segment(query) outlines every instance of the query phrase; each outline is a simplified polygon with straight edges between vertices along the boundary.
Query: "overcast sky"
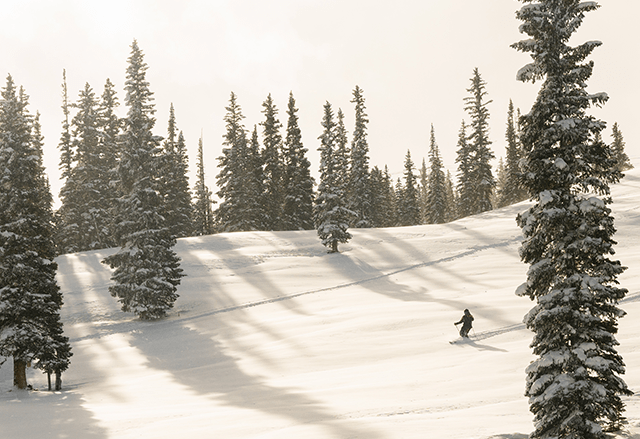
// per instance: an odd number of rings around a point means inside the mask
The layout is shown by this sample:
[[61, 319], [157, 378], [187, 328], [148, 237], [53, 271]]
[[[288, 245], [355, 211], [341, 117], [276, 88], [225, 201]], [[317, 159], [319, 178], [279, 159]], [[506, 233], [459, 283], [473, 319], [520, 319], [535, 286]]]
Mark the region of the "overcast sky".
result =
[[[156, 134], [165, 136], [170, 103], [175, 105], [177, 123], [188, 143], [191, 171], [195, 169], [198, 138], [203, 132], [207, 181], [213, 191], [224, 130], [223, 119], [231, 90], [237, 94], [248, 130], [262, 120], [262, 103], [270, 92], [280, 112], [280, 121], [286, 126], [286, 104], [290, 90], [296, 98], [303, 138], [315, 176], [319, 164], [318, 141], [323, 104], [328, 101], [345, 112], [348, 131], [353, 131], [352, 89], [358, 84], [364, 91], [368, 115], [371, 165], [388, 166], [396, 178], [401, 175], [405, 154], [409, 148], [417, 167], [427, 154], [431, 123], [447, 169], [456, 175], [455, 154], [458, 130], [463, 119], [469, 120], [462, 107], [475, 66], [487, 83], [491, 124], [490, 136], [496, 157], [505, 156], [504, 132], [509, 98], [524, 114], [531, 106], [541, 84], [520, 83], [515, 80], [516, 71], [531, 60], [528, 55], [516, 52], [508, 45], [526, 37], [519, 34], [515, 12], [522, 4], [514, 0], [248, 0], [118, 0], [102, 1], [2, 0], [3, 19], [0, 28], [0, 65], [30, 96], [30, 112], [40, 111], [45, 141], [45, 163], [56, 198], [60, 189], [57, 146], [61, 131], [61, 72], [66, 69], [70, 100], [74, 101], [87, 81], [100, 96], [107, 78], [113, 82], [123, 105], [125, 72], [133, 38], [137, 39], [149, 67], [147, 78], [156, 100]], [[590, 13], [572, 43], [598, 39], [605, 44], [594, 52], [595, 70], [589, 85], [589, 92], [607, 92], [611, 99], [603, 109], [592, 112], [610, 124], [603, 138], [610, 140], [610, 127], [617, 120], [627, 143], [627, 152], [639, 166], [640, 150], [638, 124], [640, 49], [636, 30], [640, 1], [601, 0], [602, 9]]]

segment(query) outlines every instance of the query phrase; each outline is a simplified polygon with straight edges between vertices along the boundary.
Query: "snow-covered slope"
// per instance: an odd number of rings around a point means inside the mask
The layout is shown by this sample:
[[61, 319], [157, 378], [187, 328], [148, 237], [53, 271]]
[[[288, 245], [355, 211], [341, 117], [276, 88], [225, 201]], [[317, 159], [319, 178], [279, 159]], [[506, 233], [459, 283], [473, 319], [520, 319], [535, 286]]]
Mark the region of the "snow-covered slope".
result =
[[[63, 393], [12, 391], [10, 360], [0, 370], [0, 438], [367, 438], [524, 438], [533, 428], [524, 393], [524, 370], [532, 358], [529, 347], [531, 335], [520, 322], [533, 303], [513, 293], [525, 279], [527, 267], [519, 261], [518, 251], [521, 235], [514, 218], [526, 203], [444, 225], [351, 231], [355, 237], [336, 254], [327, 254], [314, 232], [238, 233], [180, 240], [177, 246], [185, 273], [174, 312], [162, 322], [142, 322], [123, 312], [107, 291], [111, 271], [99, 262], [111, 251], [88, 252], [59, 257], [59, 282], [66, 297], [62, 315], [74, 349], [71, 367], [63, 377]], [[621, 307], [629, 313], [620, 323], [620, 349], [629, 368], [625, 379], [633, 391], [640, 392], [640, 236], [640, 172], [633, 171], [613, 189], [619, 258], [629, 269], [619, 280], [631, 292]], [[475, 341], [450, 345], [457, 335], [454, 325], [466, 307], [474, 314]], [[640, 436], [640, 397], [627, 398], [630, 437]], [[43, 390], [47, 379], [38, 371], [30, 371], [30, 383]]]

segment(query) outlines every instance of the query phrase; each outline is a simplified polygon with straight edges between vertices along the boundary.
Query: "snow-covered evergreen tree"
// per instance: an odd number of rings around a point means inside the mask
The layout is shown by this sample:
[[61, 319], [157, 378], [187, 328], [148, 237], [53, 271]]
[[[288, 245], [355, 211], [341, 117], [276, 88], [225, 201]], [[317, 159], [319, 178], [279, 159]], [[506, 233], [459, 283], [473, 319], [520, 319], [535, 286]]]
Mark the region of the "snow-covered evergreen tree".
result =
[[165, 218], [165, 224], [176, 238], [191, 236], [193, 232], [193, 208], [188, 178], [188, 161], [185, 140], [182, 132], [177, 129], [174, 106], [171, 104], [166, 138], [164, 142], [161, 163], [162, 170], [160, 174], [161, 182], [161, 194], [163, 198], [163, 205], [162, 214]]
[[216, 212], [216, 219], [219, 230], [225, 232], [255, 230], [263, 230], [268, 227], [265, 222], [263, 194], [265, 190], [255, 180], [256, 175], [260, 175], [263, 168], [261, 158], [256, 156], [254, 144], [249, 145], [246, 130], [242, 122], [244, 118], [242, 111], [235, 94], [231, 93], [230, 102], [225, 116], [226, 128], [223, 145], [223, 155], [218, 158], [220, 171], [217, 177], [219, 190], [217, 194], [221, 201]]
[[203, 151], [203, 139], [201, 135], [198, 142], [197, 164], [196, 183], [194, 191], [194, 232], [197, 236], [206, 235], [214, 233], [214, 228], [215, 222], [213, 208], [212, 193], [206, 184]]
[[450, 222], [455, 220], [459, 218], [457, 210], [458, 202], [457, 194], [455, 188], [452, 176], [448, 169], [446, 173], [445, 188], [446, 204], [447, 208], [445, 218], [446, 216], [446, 222]]
[[338, 244], [347, 242], [353, 236], [348, 232], [349, 222], [354, 213], [346, 208], [346, 170], [347, 158], [345, 153], [346, 145], [343, 117], [339, 117], [339, 124], [335, 122], [331, 103], [327, 102], [324, 106], [324, 113], [322, 122], [323, 132], [319, 138], [321, 142], [319, 150], [321, 155], [320, 168], [320, 182], [315, 203], [315, 213], [316, 229], [323, 245], [330, 248], [331, 253], [338, 252]]
[[87, 83], [79, 95], [78, 101], [75, 105], [77, 111], [72, 120], [72, 147], [75, 152], [74, 163], [60, 193], [62, 205], [59, 210], [58, 245], [60, 251], [68, 253], [109, 247], [113, 244], [111, 234], [111, 190], [109, 186], [110, 174], [109, 166], [106, 162], [106, 151], [102, 150], [99, 103], [91, 86]]
[[160, 142], [162, 138], [153, 134], [152, 130], [155, 124], [153, 96], [146, 78], [147, 65], [142, 52], [134, 39], [129, 58], [125, 86], [126, 93], [125, 102], [128, 108], [121, 140], [118, 170], [120, 189], [123, 196], [119, 199], [117, 213], [117, 236], [120, 250], [103, 261], [114, 270], [112, 279], [115, 283], [108, 287], [111, 295], [118, 298], [124, 312], [132, 312], [144, 319], [156, 319], [166, 316], [178, 297], [177, 290], [182, 274], [178, 257], [173, 249], [176, 241], [160, 212], [163, 208], [161, 179], [159, 173], [162, 169]]
[[428, 224], [440, 224], [446, 222], [447, 201], [446, 194], [446, 185], [444, 169], [438, 146], [436, 142], [434, 128], [431, 124], [429, 158], [430, 168], [428, 175], [428, 184], [426, 208]]
[[117, 166], [119, 158], [118, 139], [121, 130], [122, 122], [115, 112], [119, 104], [114, 85], [108, 78], [105, 83], [98, 111], [99, 113], [99, 128], [101, 134], [99, 140], [99, 150], [101, 153], [103, 171], [99, 174], [106, 179], [104, 185], [109, 189], [104, 195], [106, 207], [110, 213], [109, 218], [109, 239], [108, 246], [116, 246], [115, 220], [117, 201], [121, 197], [120, 188], [116, 183], [118, 179], [117, 172]]
[[522, 142], [525, 152], [522, 180], [535, 205], [516, 218], [525, 236], [519, 253], [523, 261], [530, 264], [527, 281], [516, 292], [537, 302], [525, 318], [525, 323], [534, 333], [532, 348], [537, 358], [527, 369], [526, 393], [536, 423], [531, 438], [584, 439], [603, 439], [603, 430], [620, 428], [624, 405], [620, 396], [632, 394], [620, 376], [624, 371], [623, 360], [616, 350], [617, 320], [625, 314], [617, 305], [628, 291], [618, 287], [617, 276], [625, 270], [619, 262], [609, 258], [614, 252], [614, 219], [608, 206], [612, 202], [608, 185], [621, 179], [609, 147], [597, 138], [605, 123], [588, 114], [587, 109], [594, 105], [602, 105], [608, 98], [605, 93], [590, 94], [586, 90], [586, 82], [592, 74], [594, 62], [585, 60], [601, 42], [591, 41], [572, 47], [568, 42], [582, 22], [586, 13], [599, 8], [597, 2], [573, 0], [522, 0], [525, 4], [516, 15], [523, 22], [519, 29], [530, 37], [513, 45], [518, 50], [530, 53], [533, 61], [517, 73], [521, 81], [543, 81], [532, 110], [522, 118]]
[[613, 141], [611, 145], [612, 153], [616, 161], [616, 166], [618, 170], [622, 172], [633, 168], [629, 158], [625, 151], [625, 144], [623, 136], [620, 130], [617, 122], [615, 122], [612, 128], [612, 135]]
[[513, 103], [510, 99], [508, 110], [506, 131], [505, 135], [507, 143], [506, 152], [506, 160], [504, 163], [505, 178], [497, 197], [497, 205], [501, 207], [510, 205], [522, 201], [527, 198], [527, 194], [521, 183], [521, 172], [520, 167], [521, 155], [521, 148], [517, 136], [517, 132], [514, 117], [514, 108]]
[[493, 209], [491, 199], [494, 191], [495, 181], [491, 171], [491, 160], [495, 157], [489, 146], [491, 142], [488, 137], [488, 127], [489, 113], [487, 105], [493, 101], [485, 99], [487, 95], [486, 83], [481, 77], [479, 71], [475, 67], [471, 81], [471, 86], [467, 91], [472, 95], [465, 98], [465, 110], [469, 113], [471, 120], [471, 132], [467, 140], [470, 171], [469, 180], [472, 190], [471, 203], [470, 207], [472, 215]]
[[428, 171], [425, 159], [423, 158], [419, 174], [418, 192], [420, 212], [421, 220], [421, 224], [427, 224], [429, 221], [429, 216], [427, 204], [428, 200]]
[[295, 101], [292, 93], [290, 92], [287, 111], [288, 117], [284, 147], [284, 185], [285, 191], [283, 213], [283, 229], [288, 230], [313, 230], [313, 195], [314, 181], [310, 171], [310, 163], [306, 156], [307, 149], [303, 146], [300, 128], [298, 122], [297, 109], [295, 105]]
[[355, 125], [350, 152], [350, 162], [348, 182], [348, 208], [356, 214], [352, 221], [352, 227], [361, 228], [371, 227], [371, 201], [372, 195], [369, 180], [370, 176], [369, 163], [369, 148], [367, 140], [367, 125], [369, 121], [366, 112], [365, 101], [362, 89], [357, 85], [353, 91], [353, 99], [350, 101], [355, 104]]
[[63, 101], [61, 107], [63, 111], [64, 118], [62, 124], [62, 133], [58, 147], [61, 151], [61, 155], [59, 168], [61, 171], [63, 180], [64, 179], [68, 178], [72, 168], [74, 154], [71, 143], [70, 120], [69, 121], [70, 111], [70, 106], [68, 98], [68, 92], [66, 76], [66, 70], [63, 69], [62, 97]]
[[263, 138], [264, 148], [263, 152], [264, 192], [262, 199], [266, 220], [265, 228], [268, 230], [283, 230], [284, 226], [283, 221], [283, 209], [285, 194], [284, 178], [285, 174], [283, 155], [283, 143], [280, 131], [282, 125], [277, 116], [278, 112], [270, 93], [263, 104], [263, 112], [265, 119], [261, 124], [263, 131]]
[[420, 212], [416, 179], [414, 172], [414, 165], [409, 149], [405, 157], [404, 172], [404, 182], [401, 187], [397, 202], [397, 209], [398, 225], [403, 226], [411, 226], [420, 224]]
[[472, 169], [473, 161], [466, 133], [467, 125], [462, 121], [458, 137], [456, 162], [458, 163], [457, 182], [456, 188], [458, 195], [457, 209], [458, 217], [462, 218], [473, 214], [474, 212], [472, 208], [475, 195], [472, 176]]
[[22, 389], [27, 387], [26, 366], [29, 362], [49, 373], [56, 373], [60, 384], [60, 374], [68, 368], [71, 351], [68, 338], [64, 336], [60, 313], [63, 298], [55, 279], [57, 264], [53, 261], [56, 255], [53, 234], [52, 198], [42, 162], [42, 139], [39, 121], [27, 112], [28, 98], [22, 89], [17, 93], [12, 77], [8, 76], [6, 85], [2, 90], [0, 100], [0, 206], [0, 310], [0, 356], [13, 357], [14, 373], [14, 385]]

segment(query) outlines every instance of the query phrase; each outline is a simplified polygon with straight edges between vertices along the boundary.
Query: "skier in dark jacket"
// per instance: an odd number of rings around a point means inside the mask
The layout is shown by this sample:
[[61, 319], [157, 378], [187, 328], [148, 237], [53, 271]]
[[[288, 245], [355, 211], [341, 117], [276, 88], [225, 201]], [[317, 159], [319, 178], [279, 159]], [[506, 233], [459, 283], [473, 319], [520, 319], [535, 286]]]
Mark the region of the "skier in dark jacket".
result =
[[464, 309], [464, 314], [459, 322], [454, 323], [454, 325], [457, 325], [461, 323], [463, 324], [459, 332], [461, 337], [468, 338], [468, 334], [472, 327], [472, 322], [474, 318], [471, 314], [468, 309]]

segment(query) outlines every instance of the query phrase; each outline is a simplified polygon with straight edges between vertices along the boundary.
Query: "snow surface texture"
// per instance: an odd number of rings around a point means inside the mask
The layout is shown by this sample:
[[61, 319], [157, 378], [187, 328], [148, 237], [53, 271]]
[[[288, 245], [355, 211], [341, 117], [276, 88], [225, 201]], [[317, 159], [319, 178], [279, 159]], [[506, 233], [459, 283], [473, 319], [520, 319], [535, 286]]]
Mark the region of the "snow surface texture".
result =
[[[524, 203], [443, 225], [352, 230], [353, 239], [340, 247], [341, 254], [328, 254], [314, 232], [237, 233], [179, 240], [176, 248], [186, 275], [178, 291], [180, 297], [168, 319], [148, 323], [120, 311], [118, 303], [109, 294], [110, 270], [99, 261], [113, 250], [61, 256], [58, 279], [65, 296], [63, 319], [74, 353], [69, 371], [63, 375], [63, 392], [46, 392], [46, 375], [30, 369], [29, 382], [41, 391], [13, 391], [11, 360], [0, 368], [0, 438], [180, 438], [381, 438], [524, 439], [534, 428], [524, 393], [525, 369], [533, 358], [529, 348], [532, 335], [521, 322], [534, 303], [513, 293], [525, 280], [528, 267], [518, 259], [521, 236], [514, 217], [528, 206]], [[631, 171], [613, 190], [618, 245], [616, 255], [629, 269], [619, 280], [631, 292], [621, 307], [629, 313], [620, 322], [620, 351], [627, 365], [626, 381], [631, 389], [640, 393], [640, 233], [640, 171]], [[640, 396], [625, 398], [629, 423], [624, 438], [640, 438]], [[457, 337], [456, 322], [468, 307], [475, 317], [471, 340], [450, 345]]]

